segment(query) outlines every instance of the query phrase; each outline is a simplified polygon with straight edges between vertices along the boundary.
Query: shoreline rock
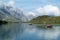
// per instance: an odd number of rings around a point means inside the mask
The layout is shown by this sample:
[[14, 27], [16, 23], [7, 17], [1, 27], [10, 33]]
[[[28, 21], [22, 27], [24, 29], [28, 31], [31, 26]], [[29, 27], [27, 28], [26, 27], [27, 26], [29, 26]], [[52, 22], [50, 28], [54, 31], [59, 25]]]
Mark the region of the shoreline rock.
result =
[[0, 20], [0, 25], [3, 24], [7, 24], [9, 22]]

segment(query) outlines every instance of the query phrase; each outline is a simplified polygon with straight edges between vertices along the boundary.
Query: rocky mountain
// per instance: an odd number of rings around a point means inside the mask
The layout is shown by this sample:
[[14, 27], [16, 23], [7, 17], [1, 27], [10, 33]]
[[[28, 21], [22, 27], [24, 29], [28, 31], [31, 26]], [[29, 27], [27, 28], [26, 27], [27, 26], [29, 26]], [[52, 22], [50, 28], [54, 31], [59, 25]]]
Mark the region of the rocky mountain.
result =
[[3, 4], [1, 5], [0, 6], [0, 20], [11, 21], [20, 21], [24, 22], [28, 20], [24, 14], [23, 15], [23, 11], [22, 11], [18, 8], [10, 6]]

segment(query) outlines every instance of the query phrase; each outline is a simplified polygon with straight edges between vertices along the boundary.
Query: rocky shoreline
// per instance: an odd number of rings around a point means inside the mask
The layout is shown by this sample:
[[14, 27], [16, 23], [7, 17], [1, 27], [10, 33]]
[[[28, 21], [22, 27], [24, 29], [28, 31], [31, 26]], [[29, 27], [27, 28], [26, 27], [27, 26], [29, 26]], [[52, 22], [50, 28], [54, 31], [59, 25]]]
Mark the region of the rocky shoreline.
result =
[[9, 22], [0, 20], [0, 25], [3, 24], [7, 24]]

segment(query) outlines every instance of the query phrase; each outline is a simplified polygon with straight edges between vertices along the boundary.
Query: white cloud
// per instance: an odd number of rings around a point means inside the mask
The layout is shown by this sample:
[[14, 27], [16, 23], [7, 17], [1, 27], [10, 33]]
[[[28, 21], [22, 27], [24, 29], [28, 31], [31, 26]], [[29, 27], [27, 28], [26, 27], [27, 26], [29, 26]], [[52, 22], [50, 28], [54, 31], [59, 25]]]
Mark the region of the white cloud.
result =
[[46, 6], [38, 8], [37, 9], [36, 11], [41, 14], [44, 15], [54, 14], [55, 16], [59, 16], [60, 15], [60, 11], [59, 13], [60, 9], [56, 6], [50, 5], [46, 5]]
[[0, 5], [8, 6], [12, 6], [12, 8], [15, 4], [14, 0], [9, 0], [9, 2], [4, 2], [0, 1]]
[[8, 6], [14, 6], [14, 4], [15, 4], [13, 0], [11, 0], [8, 2]]
[[32, 12], [28, 12], [28, 15], [35, 16], [36, 16], [35, 13]]
[[0, 1], [0, 6], [2, 2], [3, 1]]
[[5, 3], [1, 1], [0, 2], [0, 6], [5, 5]]
[[36, 14], [33, 12], [28, 12], [26, 15], [29, 20], [30, 20], [36, 17]]

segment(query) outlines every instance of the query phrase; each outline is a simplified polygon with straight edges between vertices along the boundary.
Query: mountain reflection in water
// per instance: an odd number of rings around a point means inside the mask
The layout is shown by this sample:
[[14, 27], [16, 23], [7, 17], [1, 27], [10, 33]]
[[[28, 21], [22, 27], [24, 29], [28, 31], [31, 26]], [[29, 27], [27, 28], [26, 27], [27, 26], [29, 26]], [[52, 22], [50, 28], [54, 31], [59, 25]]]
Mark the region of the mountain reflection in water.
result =
[[51, 29], [46, 29], [42, 28], [41, 30], [41, 28], [37, 28], [38, 24], [37, 26], [36, 24], [30, 25], [26, 23], [21, 23], [17, 24], [19, 23], [15, 23], [13, 24], [12, 22], [12, 24], [0, 25], [0, 40], [60, 40], [60, 33], [59, 29], [60, 31], [60, 26], [55, 26]]

